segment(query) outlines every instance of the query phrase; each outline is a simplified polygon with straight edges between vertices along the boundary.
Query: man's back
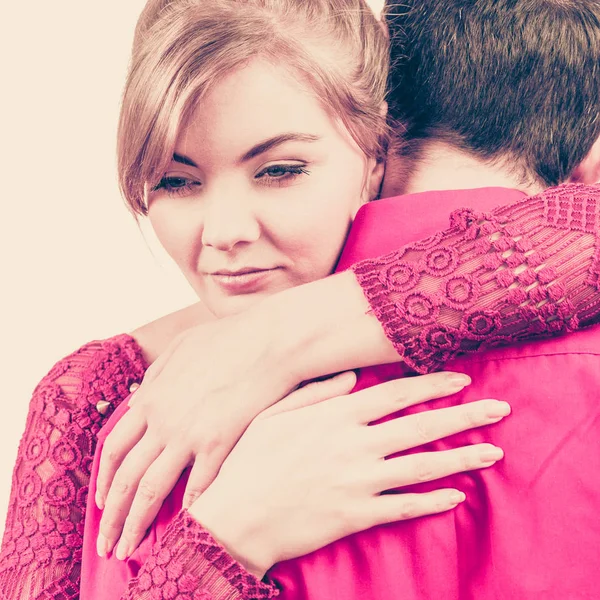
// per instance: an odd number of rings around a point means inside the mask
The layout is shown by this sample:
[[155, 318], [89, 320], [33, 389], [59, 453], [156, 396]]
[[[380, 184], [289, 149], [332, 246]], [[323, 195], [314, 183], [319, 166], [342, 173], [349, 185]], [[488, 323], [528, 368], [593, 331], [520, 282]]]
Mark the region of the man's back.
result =
[[[465, 491], [468, 500], [456, 509], [441, 515], [379, 527], [345, 539], [311, 555], [276, 566], [270, 574], [283, 585], [283, 598], [322, 599], [462, 599], [596, 598], [600, 587], [600, 522], [596, 515], [600, 500], [600, 404], [597, 399], [600, 386], [600, 332], [589, 330], [569, 336], [492, 351], [446, 364], [448, 369], [470, 374], [473, 385], [454, 397], [433, 402], [427, 408], [486, 398], [497, 398], [510, 402], [514, 414], [502, 423], [427, 445], [426, 450], [441, 450], [461, 444], [491, 442], [506, 450], [505, 460], [489, 469], [454, 476], [446, 480], [420, 486], [421, 491], [447, 485]], [[340, 266], [378, 254], [443, 228], [449, 211], [469, 204], [474, 192], [444, 192], [396, 199], [367, 206], [359, 215]], [[407, 373], [403, 366], [391, 365], [362, 370], [358, 386], [366, 387]], [[484, 210], [519, 199], [518, 191], [496, 190], [474, 208]], [[371, 219], [387, 227], [371, 228]]]

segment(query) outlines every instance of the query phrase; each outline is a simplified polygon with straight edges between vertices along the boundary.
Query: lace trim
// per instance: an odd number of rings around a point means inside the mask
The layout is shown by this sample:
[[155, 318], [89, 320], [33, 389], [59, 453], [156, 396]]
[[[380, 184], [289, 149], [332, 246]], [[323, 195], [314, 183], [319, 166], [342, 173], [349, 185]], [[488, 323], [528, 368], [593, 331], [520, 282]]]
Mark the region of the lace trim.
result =
[[[125, 600], [162, 600], [183, 599], [222, 600], [251, 599], [262, 600], [276, 597], [279, 592], [272, 582], [262, 582], [241, 567], [187, 511], [182, 510], [169, 526], [161, 542], [154, 547], [150, 558], [146, 561], [137, 578], [131, 581]], [[197, 590], [210, 589], [210, 593], [201, 591], [199, 596]]]

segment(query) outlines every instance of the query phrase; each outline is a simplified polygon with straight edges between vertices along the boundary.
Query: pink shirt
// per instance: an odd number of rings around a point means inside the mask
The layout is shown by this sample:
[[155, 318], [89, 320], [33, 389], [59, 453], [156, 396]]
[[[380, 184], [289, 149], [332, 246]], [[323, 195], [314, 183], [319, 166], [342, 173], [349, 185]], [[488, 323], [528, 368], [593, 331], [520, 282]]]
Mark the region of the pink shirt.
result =
[[[432, 484], [413, 486], [413, 491], [449, 486], [464, 490], [468, 499], [454, 510], [441, 515], [377, 527], [339, 541], [308, 556], [276, 565], [268, 574], [282, 587], [282, 600], [384, 599], [389, 600], [486, 600], [579, 599], [600, 597], [600, 411], [600, 330], [595, 328], [561, 338], [514, 346], [452, 361], [446, 368], [469, 374], [474, 383], [458, 395], [427, 404], [430, 408], [488, 398], [504, 399], [512, 405], [513, 414], [503, 422], [427, 445], [427, 450], [444, 450], [460, 444], [491, 442], [506, 450], [505, 459], [492, 468], [453, 476]], [[515, 201], [517, 192], [496, 189], [489, 197], [467, 191], [420, 195], [372, 203], [359, 211], [339, 268], [428, 236], [442, 227], [449, 211], [466, 205], [485, 211], [497, 204]], [[408, 371], [400, 364], [361, 370], [357, 390], [404, 375]], [[406, 413], [425, 409], [421, 406]]]

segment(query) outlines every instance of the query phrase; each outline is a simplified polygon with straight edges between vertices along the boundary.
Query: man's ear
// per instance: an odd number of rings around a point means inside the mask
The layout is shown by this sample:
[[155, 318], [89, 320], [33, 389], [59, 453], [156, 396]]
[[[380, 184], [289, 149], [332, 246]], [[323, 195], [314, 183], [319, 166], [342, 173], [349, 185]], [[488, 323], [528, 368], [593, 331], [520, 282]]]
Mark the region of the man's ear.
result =
[[593, 145], [590, 151], [581, 163], [576, 168], [573, 172], [569, 181], [588, 184], [600, 183], [600, 136]]

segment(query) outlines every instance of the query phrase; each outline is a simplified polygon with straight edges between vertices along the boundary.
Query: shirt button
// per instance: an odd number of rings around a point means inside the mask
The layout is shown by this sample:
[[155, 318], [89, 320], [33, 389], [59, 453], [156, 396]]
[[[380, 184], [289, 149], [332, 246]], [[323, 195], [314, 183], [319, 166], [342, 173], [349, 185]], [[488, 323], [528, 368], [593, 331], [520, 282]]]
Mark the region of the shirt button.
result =
[[99, 401], [96, 405], [96, 409], [99, 414], [104, 415], [105, 415], [108, 410], [110, 406], [110, 402], [106, 401]]
[[129, 390], [129, 392], [132, 393], [136, 391], [140, 386], [140, 384], [136, 382], [134, 382], [130, 385]]

